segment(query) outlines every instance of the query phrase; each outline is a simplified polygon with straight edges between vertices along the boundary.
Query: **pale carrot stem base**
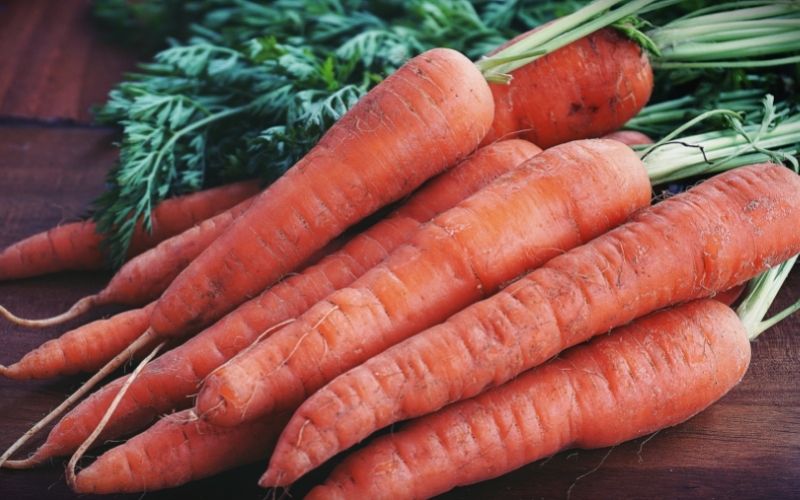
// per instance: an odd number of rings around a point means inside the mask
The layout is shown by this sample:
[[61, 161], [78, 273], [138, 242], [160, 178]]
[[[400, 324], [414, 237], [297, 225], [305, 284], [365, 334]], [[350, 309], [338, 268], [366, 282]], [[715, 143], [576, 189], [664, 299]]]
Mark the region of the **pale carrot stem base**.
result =
[[146, 357], [142, 360], [136, 368], [127, 379], [117, 394], [95, 429], [79, 447], [75, 452], [68, 463], [66, 473], [66, 479], [71, 488], [75, 489], [76, 481], [76, 475], [75, 471], [77, 463], [97, 438], [105, 427], [130, 386], [142, 370], [158, 353], [166, 344], [166, 341], [163, 341]]
[[20, 318], [1, 305], [0, 306], [0, 315], [10, 322], [23, 327], [32, 328], [42, 328], [57, 325], [73, 319], [85, 313], [95, 306], [98, 300], [97, 295], [90, 295], [79, 300], [65, 312], [48, 318], [36, 319]]
[[40, 460], [33, 457], [23, 460], [9, 461], [10, 456], [14, 453], [41, 430], [87, 393], [102, 380], [122, 365], [139, 349], [152, 340], [154, 333], [149, 329], [126, 349], [110, 361], [55, 409], [38, 422], [0, 456], [0, 468], [8, 468], [19, 469], [30, 468], [39, 464]]

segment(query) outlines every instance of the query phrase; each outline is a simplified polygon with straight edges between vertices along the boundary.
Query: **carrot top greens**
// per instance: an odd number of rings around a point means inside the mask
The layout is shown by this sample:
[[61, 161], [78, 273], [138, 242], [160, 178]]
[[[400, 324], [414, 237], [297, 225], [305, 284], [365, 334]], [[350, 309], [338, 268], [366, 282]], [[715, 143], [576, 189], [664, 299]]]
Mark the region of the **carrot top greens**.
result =
[[[182, 40], [170, 40], [168, 46], [112, 90], [108, 102], [96, 110], [97, 121], [119, 125], [124, 128], [119, 164], [108, 174], [108, 190], [96, 203], [94, 216], [101, 232], [107, 235], [113, 263], [121, 264], [136, 221], [141, 215], [148, 224], [154, 204], [165, 197], [247, 177], [276, 178], [303, 156], [332, 124], [360, 99], [364, 94], [411, 57], [435, 46], [453, 47], [474, 59], [518, 33], [574, 8], [578, 2], [540, 2], [443, 0], [381, 1], [331, 0], [320, 1], [282, 0], [268, 3], [237, 0], [195, 0], [188, 2], [98, 2], [96, 13], [117, 32], [127, 33], [133, 30], [163, 37], [164, 31], [184, 35]], [[174, 26], [175, 11], [189, 21]]]
[[[108, 191], [95, 202], [94, 217], [106, 239], [113, 264], [122, 263], [137, 220], [141, 217], [149, 229], [152, 207], [163, 198], [256, 175], [271, 182], [303, 156], [332, 124], [373, 87], [411, 56], [436, 46], [452, 47], [475, 59], [514, 36], [554, 18], [560, 18], [521, 41], [477, 63], [489, 81], [506, 81], [511, 70], [605, 26], [613, 26], [651, 51], [655, 68], [664, 68], [686, 80], [720, 68], [797, 62], [800, 49], [797, 2], [749, 0], [721, 4], [700, 1], [654, 0], [540, 1], [526, 0], [378, 0], [284, 0], [261, 2], [244, 0], [140, 1], [113, 0], [96, 3], [95, 14], [114, 34], [141, 48], [167, 46], [111, 91], [108, 101], [95, 112], [98, 121], [123, 127], [119, 163], [108, 174]], [[748, 88], [746, 81], [716, 76], [714, 91]], [[664, 119], [675, 114], [675, 107], [652, 114], [663, 131], [686, 117], [667, 123]], [[708, 7], [674, 18], [704, 5]]]

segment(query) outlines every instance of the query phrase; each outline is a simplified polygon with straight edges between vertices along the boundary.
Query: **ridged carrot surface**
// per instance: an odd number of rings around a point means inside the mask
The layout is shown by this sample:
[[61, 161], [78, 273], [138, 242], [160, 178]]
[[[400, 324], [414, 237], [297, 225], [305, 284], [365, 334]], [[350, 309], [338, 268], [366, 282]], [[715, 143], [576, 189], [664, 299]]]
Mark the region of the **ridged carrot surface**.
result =
[[209, 324], [293, 270], [309, 256], [351, 225], [383, 206], [408, 194], [426, 180], [463, 159], [475, 149], [488, 130], [495, 111], [489, 87], [474, 64], [458, 52], [447, 49], [432, 49], [412, 59], [367, 94], [331, 128], [307, 155], [260, 195], [246, 214], [178, 276], [156, 305], [151, 322], [157, 336], [181, 335], [186, 330]]
[[[97, 293], [80, 299], [66, 311], [55, 316], [38, 319], [20, 318], [0, 307], [0, 315], [22, 327], [41, 328], [60, 324], [73, 319], [100, 305], [113, 304], [121, 304], [133, 306], [141, 306], [159, 297], [175, 277], [236, 220], [249, 207], [254, 199], [250, 198], [162, 242], [130, 260], [118, 270], [107, 285]], [[108, 353], [113, 357], [116, 353]]]
[[[481, 149], [460, 164], [427, 183], [392, 214], [355, 237], [341, 249], [300, 273], [287, 278], [259, 296], [247, 302], [200, 334], [158, 358], [144, 368], [121, 401], [103, 435], [106, 440], [142, 428], [159, 415], [191, 404], [191, 396], [206, 375], [255, 341], [264, 332], [303, 313], [306, 309], [332, 292], [347, 285], [385, 258], [392, 250], [408, 240], [424, 221], [449, 208], [542, 150], [524, 140], [510, 140], [495, 143]], [[91, 396], [63, 418], [52, 430], [45, 444], [35, 454], [37, 461], [72, 452], [92, 431], [124, 382], [125, 377], [108, 385]]]
[[440, 322], [467, 305], [493, 293], [507, 281], [543, 263], [562, 252], [587, 241], [625, 221], [635, 211], [650, 204], [650, 186], [644, 167], [629, 147], [615, 141], [589, 140], [569, 143], [546, 150], [461, 203], [431, 220], [412, 240], [347, 288], [336, 291], [304, 313], [299, 319], [219, 368], [207, 378], [197, 400], [197, 413], [217, 425], [232, 425], [267, 413], [293, 407], [331, 379], [419, 331]]
[[247, 424], [234, 428], [223, 428], [211, 426], [186, 410], [166, 416], [150, 428], [126, 442], [106, 452], [88, 467], [80, 471], [73, 489], [79, 493], [102, 494], [132, 492], [145, 492], [179, 486], [188, 482], [208, 477], [229, 469], [259, 460], [268, 455], [289, 415]]
[[339, 451], [362, 440], [374, 431], [395, 422], [430, 413], [450, 403], [476, 395], [490, 387], [499, 385], [567, 348], [659, 308], [713, 294], [747, 280], [800, 251], [800, 232], [785, 230], [800, 217], [800, 177], [783, 166], [765, 164], [737, 169], [717, 176], [692, 189], [635, 214], [630, 222], [548, 262], [487, 300], [475, 304], [439, 324], [378, 355], [340, 377], [309, 398], [298, 410], [281, 438], [270, 465], [271, 479], [286, 485]]
[[335, 469], [325, 484], [313, 489], [307, 500], [368, 498], [377, 499], [428, 498], [451, 489], [502, 475], [526, 464], [570, 448], [597, 448], [615, 445], [685, 421], [720, 398], [741, 380], [750, 361], [750, 347], [744, 327], [731, 309], [713, 300], [701, 300], [643, 318], [610, 334], [572, 350], [502, 386], [419, 419], [371, 443], [351, 455]]
[[[97, 233], [94, 221], [83, 221], [61, 225], [18, 242], [0, 252], [0, 280], [17, 279], [66, 270], [100, 269], [108, 266], [108, 262], [102, 248], [102, 237]], [[200, 222], [231, 207], [258, 192], [259, 184], [253, 180], [233, 184], [163, 201], [154, 208], [152, 216], [153, 222], [152, 232], [148, 233], [140, 224], [135, 231], [129, 251], [129, 257], [135, 256], [169, 237], [182, 232]]]
[[[638, 44], [611, 28], [605, 28], [575, 41], [512, 72], [513, 80], [508, 84], [490, 84], [495, 102], [495, 120], [483, 143], [488, 143], [500, 138], [521, 137], [545, 148], [571, 140], [602, 136], [619, 128], [642, 109], [650, 97], [653, 85], [653, 75], [647, 56]], [[527, 36], [530, 32], [516, 37], [503, 46]]]
[[0, 365], [0, 375], [17, 380], [53, 378], [57, 376], [96, 371], [140, 336], [148, 327], [152, 305], [145, 308], [122, 312], [108, 319], [101, 319], [82, 326], [46, 342], [25, 355], [17, 362], [6, 367]]

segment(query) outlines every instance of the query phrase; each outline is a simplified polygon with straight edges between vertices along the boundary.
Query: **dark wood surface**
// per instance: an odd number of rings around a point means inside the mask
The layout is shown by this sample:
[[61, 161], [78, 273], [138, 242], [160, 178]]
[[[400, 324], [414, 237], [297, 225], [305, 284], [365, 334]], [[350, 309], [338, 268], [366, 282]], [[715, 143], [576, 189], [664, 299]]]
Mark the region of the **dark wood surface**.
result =
[[[566, 452], [528, 466], [500, 478], [451, 492], [446, 498], [574, 498], [800, 498], [800, 315], [767, 332], [753, 346], [753, 362], [743, 382], [717, 404], [683, 425], [610, 449]], [[98, 42], [85, 21], [84, 2], [63, 2], [83, 8], [68, 12], [40, 7], [45, 3], [52, 8], [60, 2], [19, 2], [0, 12], [0, 246], [84, 213], [90, 201], [103, 189], [103, 176], [115, 156], [113, 130], [89, 127], [85, 104], [99, 101], [117, 76], [115, 63], [100, 67], [100, 83], [89, 72], [68, 72], [73, 57], [93, 67], [101, 54], [116, 54], [119, 64], [129, 64], [130, 56]], [[109, 277], [103, 273], [65, 273], [59, 275], [0, 284], [0, 302], [24, 315], [41, 316], [60, 311], [77, 299], [100, 288]], [[82, 376], [43, 382], [17, 382], [0, 380], [0, 447], [5, 448], [81, 382]], [[149, 493], [143, 498], [228, 498], [261, 499], [273, 496], [254, 484], [264, 466], [263, 462], [169, 491]], [[51, 466], [31, 471], [0, 471], [0, 499], [76, 499], [63, 482], [63, 464], [55, 461]], [[29, 42], [13, 42], [43, 61], [57, 61], [39, 77], [69, 78], [69, 92], [47, 97], [47, 86], [32, 85], [38, 92], [31, 93], [21, 88], [32, 80], [8, 76], [8, 44], [18, 36]], [[66, 327], [28, 332], [0, 322], [0, 363], [12, 362], [33, 347], [64, 331]], [[52, 35], [61, 37], [57, 43], [40, 24], [38, 37], [27, 35], [25, 19], [38, 19], [50, 11], [72, 25], [67, 31], [52, 29]], [[800, 295], [800, 273], [795, 272], [778, 300], [783, 306]], [[299, 497], [326, 474], [330, 465], [291, 490], [292, 497]], [[77, 39], [93, 49], [88, 52], [64, 50], [63, 41]], [[109, 307], [85, 318], [90, 319], [115, 311]], [[138, 499], [140, 495], [119, 495], [105, 498]], [[63, 59], [47, 55], [58, 47]], [[71, 120], [54, 125], [50, 120], [55, 117]], [[27, 59], [15, 54], [17, 62]]]
[[0, 116], [57, 122], [62, 121], [87, 122], [90, 118], [90, 106], [99, 103], [113, 84], [121, 79], [123, 72], [133, 69], [133, 56], [107, 44], [94, 32], [88, 10], [89, 0], [0, 0]]

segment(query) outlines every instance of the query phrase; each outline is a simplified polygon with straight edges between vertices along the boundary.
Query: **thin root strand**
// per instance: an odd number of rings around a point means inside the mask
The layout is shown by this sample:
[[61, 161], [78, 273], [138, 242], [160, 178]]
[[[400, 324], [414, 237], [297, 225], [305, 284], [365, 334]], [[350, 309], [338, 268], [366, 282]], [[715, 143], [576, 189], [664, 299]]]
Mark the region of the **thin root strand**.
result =
[[71, 320], [85, 313], [97, 304], [98, 299], [98, 295], [90, 295], [79, 300], [66, 311], [58, 315], [47, 318], [36, 319], [22, 318], [12, 313], [4, 306], [0, 305], [0, 315], [10, 322], [19, 326], [30, 328], [43, 328], [51, 326], [58, 325]]
[[77, 463], [91, 446], [103, 430], [117, 408], [128, 389], [139, 374], [144, 368], [158, 353], [162, 348], [166, 345], [167, 341], [163, 341], [151, 351], [151, 353], [143, 359], [127, 379], [104, 414], [101, 420], [93, 431], [79, 447], [72, 456], [67, 465], [66, 474], [66, 481], [74, 491], [76, 487], [76, 474], [75, 472]]
[[[122, 365], [138, 350], [153, 340], [154, 332], [149, 329], [134, 342], [111, 360], [57, 407], [38, 422], [5, 451], [0, 458], [0, 468], [6, 467], [7, 460], [21, 447], [41, 430], [87, 393], [102, 380]], [[35, 454], [27, 460], [16, 461], [28, 466], [27, 462], [34, 466], [42, 461]]]

